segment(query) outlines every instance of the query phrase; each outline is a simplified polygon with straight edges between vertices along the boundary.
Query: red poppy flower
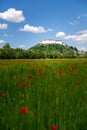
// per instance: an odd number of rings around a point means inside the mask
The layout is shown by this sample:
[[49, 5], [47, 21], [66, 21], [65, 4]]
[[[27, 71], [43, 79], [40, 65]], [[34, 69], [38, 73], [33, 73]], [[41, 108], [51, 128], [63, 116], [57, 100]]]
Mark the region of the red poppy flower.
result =
[[59, 72], [58, 72], [61, 77], [63, 73], [60, 69]]
[[1, 97], [5, 97], [5, 94], [3, 93], [1, 94], [0, 95]]
[[44, 73], [43, 72], [41, 69], [39, 72], [39, 76], [40, 76]]
[[32, 78], [34, 76], [30, 75], [29, 74], [28, 78]]
[[72, 70], [73, 69], [76, 67], [73, 65], [70, 66]]
[[40, 70], [39, 69], [39, 66], [36, 66], [36, 71]]
[[51, 128], [52, 130], [56, 130], [56, 126], [54, 124]]
[[32, 85], [34, 83], [32, 81], [28, 81], [30, 82], [28, 83]]
[[78, 80], [77, 82], [78, 86], [80, 84], [80, 80]]
[[25, 87], [26, 85], [27, 84], [23, 83], [22, 82], [21, 87]]
[[28, 114], [28, 109], [26, 107], [22, 107], [20, 110], [20, 112], [24, 114]]

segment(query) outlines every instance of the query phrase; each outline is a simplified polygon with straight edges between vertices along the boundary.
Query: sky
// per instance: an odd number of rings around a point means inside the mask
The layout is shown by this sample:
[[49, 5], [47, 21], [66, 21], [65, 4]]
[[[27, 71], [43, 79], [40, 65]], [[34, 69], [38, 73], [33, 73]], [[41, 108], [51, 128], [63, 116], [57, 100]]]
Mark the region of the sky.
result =
[[61, 40], [67, 44], [67, 45], [76, 47], [80, 50], [87, 51], [87, 0], [0, 0], [0, 47], [1, 47], [7, 43], [9, 43], [11, 47], [16, 48], [21, 47], [19, 48], [27, 49], [35, 45], [40, 41], [48, 39]]

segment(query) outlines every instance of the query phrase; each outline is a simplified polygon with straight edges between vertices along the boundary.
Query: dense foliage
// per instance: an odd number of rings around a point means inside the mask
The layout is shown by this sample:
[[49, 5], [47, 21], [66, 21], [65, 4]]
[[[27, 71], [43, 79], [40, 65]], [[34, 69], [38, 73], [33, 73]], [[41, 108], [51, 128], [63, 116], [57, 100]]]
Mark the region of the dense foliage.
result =
[[69, 46], [65, 45], [57, 44], [45, 44], [47, 45], [40, 44], [42, 45], [38, 44], [30, 49], [33, 51], [37, 54], [39, 54], [37, 53], [41, 54], [42, 58], [73, 58], [77, 57], [78, 53], [78, 51], [76, 47]]
[[43, 45], [37, 44], [37, 45], [26, 50], [25, 50], [21, 48], [11, 48], [9, 43], [8, 43], [6, 44], [1, 48], [0, 49], [0, 59], [39, 59], [44, 58], [42, 59], [49, 58], [71, 58], [84, 57], [86, 58], [87, 57], [87, 53], [83, 54], [83, 53], [81, 54], [80, 55], [76, 47], [66, 45], [54, 44], [49, 44], [45, 45], [41, 44]]

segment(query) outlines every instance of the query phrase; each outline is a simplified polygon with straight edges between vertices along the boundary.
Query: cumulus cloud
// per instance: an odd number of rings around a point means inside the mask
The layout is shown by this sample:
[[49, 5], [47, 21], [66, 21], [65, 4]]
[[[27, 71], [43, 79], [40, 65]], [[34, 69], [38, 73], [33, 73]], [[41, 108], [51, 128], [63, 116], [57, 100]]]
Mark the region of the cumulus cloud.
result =
[[[64, 40], [69, 40], [74, 41], [80, 43], [87, 43], [87, 30], [83, 30], [81, 31], [74, 33], [76, 34], [71, 35], [67, 35], [63, 32], [58, 32], [56, 35], [56, 37], [66, 39]], [[60, 36], [60, 34], [61, 34], [61, 35]]]
[[45, 27], [39, 26], [37, 27], [31, 26], [28, 24], [27, 23], [24, 27], [19, 29], [19, 31], [22, 31], [35, 33], [43, 33], [47, 31], [43, 28]]
[[0, 40], [0, 44], [6, 42], [4, 40]]
[[56, 37], [61, 38], [61, 37], [65, 37], [65, 33], [63, 32], [58, 32], [56, 35]]
[[8, 25], [3, 23], [2, 25], [0, 22], [0, 30], [5, 29], [9, 28], [8, 27]]
[[11, 8], [6, 11], [2, 13], [0, 13], [0, 19], [6, 20], [14, 23], [19, 23], [25, 20], [24, 15], [23, 17], [23, 12], [21, 10], [17, 10], [13, 8]]
[[19, 48], [25, 49], [23, 48], [27, 47], [23, 44], [20, 44], [22, 45], [19, 45]]

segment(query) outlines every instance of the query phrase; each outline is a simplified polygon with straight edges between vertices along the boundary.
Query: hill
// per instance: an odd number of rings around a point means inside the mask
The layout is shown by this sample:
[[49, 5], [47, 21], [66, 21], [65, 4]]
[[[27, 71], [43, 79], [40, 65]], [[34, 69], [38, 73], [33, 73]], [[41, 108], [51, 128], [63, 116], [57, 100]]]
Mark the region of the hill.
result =
[[[0, 59], [33, 59], [48, 58], [72, 58], [79, 57], [79, 55], [80, 55], [76, 47], [70, 46], [67, 45], [62, 42], [58, 43], [59, 42], [54, 43], [50, 42], [51, 43], [41, 42], [43, 43], [39, 43], [32, 47], [26, 50], [21, 48], [11, 48], [9, 43], [7, 43], [1, 48], [0, 49]], [[85, 57], [83, 56], [87, 57], [87, 52], [85, 55], [83, 53], [80, 57]]]
[[66, 58], [73, 58], [77, 56], [78, 52], [77, 48], [72, 46], [69, 46], [63, 43], [63, 44], [58, 43], [60, 44], [56, 43], [39, 43], [29, 49], [29, 51], [34, 52], [32, 53], [36, 54], [37, 59], [38, 58], [42, 57], [40, 58], [63, 58], [61, 57]]

